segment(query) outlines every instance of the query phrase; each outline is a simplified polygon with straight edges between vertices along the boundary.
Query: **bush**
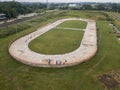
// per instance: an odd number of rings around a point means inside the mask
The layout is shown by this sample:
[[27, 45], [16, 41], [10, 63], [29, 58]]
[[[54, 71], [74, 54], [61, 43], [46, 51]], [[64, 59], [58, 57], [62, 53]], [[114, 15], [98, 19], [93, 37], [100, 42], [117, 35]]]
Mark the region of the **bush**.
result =
[[26, 24], [19, 24], [16, 26], [17, 25], [11, 26], [10, 26], [3, 28], [0, 29], [0, 38], [2, 38], [8, 36], [17, 32], [23, 31], [24, 30], [30, 27], [30, 25]]

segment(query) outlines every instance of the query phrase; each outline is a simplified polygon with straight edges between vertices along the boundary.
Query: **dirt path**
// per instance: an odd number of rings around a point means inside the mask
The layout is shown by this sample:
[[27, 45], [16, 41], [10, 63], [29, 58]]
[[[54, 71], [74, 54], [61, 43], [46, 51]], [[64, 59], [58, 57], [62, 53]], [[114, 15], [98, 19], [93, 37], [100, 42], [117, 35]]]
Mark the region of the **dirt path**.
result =
[[[75, 18], [70, 18], [66, 19], [62, 19], [50, 24], [45, 26], [45, 27], [40, 28], [36, 31], [17, 40], [13, 42], [9, 48], [9, 52], [12, 57], [21, 62], [28, 65], [39, 67], [63, 67], [72, 66], [88, 60], [96, 54], [97, 48], [97, 40], [96, 29], [96, 25], [95, 21], [87, 19]], [[88, 22], [82, 41], [80, 47], [76, 50], [72, 52], [64, 54], [58, 55], [47, 55], [41, 54], [31, 51], [28, 47], [29, 42], [30, 42], [34, 39], [45, 33], [53, 28], [54, 28], [65, 21], [69, 21], [67, 20], [79, 20]]]
[[55, 27], [58, 29], [70, 30], [80, 30], [85, 31], [85, 29], [73, 28], [67, 28], [59, 27]]

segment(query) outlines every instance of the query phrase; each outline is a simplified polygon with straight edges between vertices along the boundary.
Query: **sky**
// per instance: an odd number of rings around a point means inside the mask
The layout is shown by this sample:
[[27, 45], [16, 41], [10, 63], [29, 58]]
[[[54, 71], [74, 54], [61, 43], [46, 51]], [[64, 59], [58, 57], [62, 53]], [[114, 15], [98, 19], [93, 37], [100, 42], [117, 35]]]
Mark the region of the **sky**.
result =
[[[65, 3], [72, 2], [111, 2], [120, 3], [120, 0], [48, 0], [50, 2], [67, 2]], [[47, 0], [16, 0], [14, 1], [25, 2], [46, 2]], [[11, 0], [0, 0], [1, 1], [13, 1]]]

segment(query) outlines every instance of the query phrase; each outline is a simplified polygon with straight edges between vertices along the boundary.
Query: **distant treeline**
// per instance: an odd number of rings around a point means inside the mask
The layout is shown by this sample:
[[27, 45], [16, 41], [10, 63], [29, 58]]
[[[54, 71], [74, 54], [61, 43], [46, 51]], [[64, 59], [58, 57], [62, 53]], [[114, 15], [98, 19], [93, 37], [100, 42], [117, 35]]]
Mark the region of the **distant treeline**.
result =
[[[115, 11], [115, 12], [120, 12], [120, 4], [119, 3], [117, 4], [117, 3], [85, 3], [86, 4], [74, 3], [75, 6], [70, 6], [71, 4], [64, 4], [63, 6], [62, 4], [59, 6], [59, 9], [62, 9], [65, 10], [65, 9], [71, 9], [71, 10], [106, 10], [106, 11]], [[73, 3], [72, 3], [73, 4]]]
[[5, 16], [9, 19], [10, 18], [15, 18], [20, 14], [25, 14], [33, 12], [37, 9], [44, 9], [46, 6], [46, 4], [36, 3], [30, 3], [32, 4], [28, 3], [30, 4], [26, 3], [21, 3], [12, 1], [10, 2], [0, 2], [0, 14], [3, 13], [7, 15]]
[[20, 14], [25, 14], [33, 12], [40, 12], [41, 10], [42, 8], [42, 10], [47, 8], [48, 9], [55, 9], [70, 10], [102, 10], [111, 11], [120, 12], [120, 4], [114, 3], [48, 3], [48, 5], [45, 3], [22, 3], [14, 1], [10, 1], [12, 2], [0, 2], [0, 14], [3, 13], [7, 15], [5, 16], [9, 19], [10, 18], [15, 18]]

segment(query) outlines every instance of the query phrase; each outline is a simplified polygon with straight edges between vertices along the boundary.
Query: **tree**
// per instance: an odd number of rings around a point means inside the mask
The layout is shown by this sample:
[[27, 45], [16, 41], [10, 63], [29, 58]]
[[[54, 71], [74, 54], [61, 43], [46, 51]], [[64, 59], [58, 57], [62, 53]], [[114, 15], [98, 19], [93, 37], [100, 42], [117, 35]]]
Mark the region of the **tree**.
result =
[[95, 6], [97, 10], [105, 10], [105, 5], [103, 4], [98, 4]]
[[92, 10], [92, 6], [90, 5], [83, 5], [82, 8], [84, 10]]

